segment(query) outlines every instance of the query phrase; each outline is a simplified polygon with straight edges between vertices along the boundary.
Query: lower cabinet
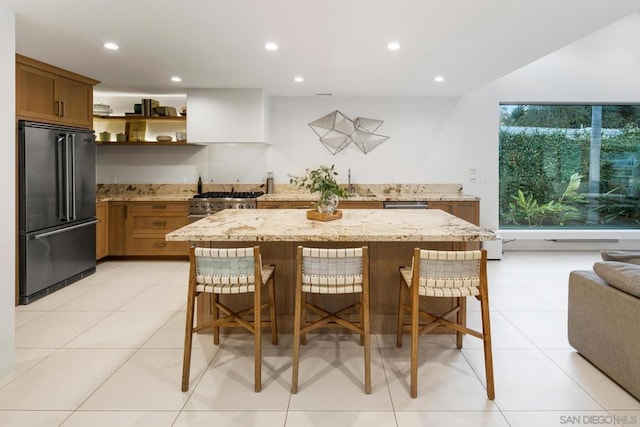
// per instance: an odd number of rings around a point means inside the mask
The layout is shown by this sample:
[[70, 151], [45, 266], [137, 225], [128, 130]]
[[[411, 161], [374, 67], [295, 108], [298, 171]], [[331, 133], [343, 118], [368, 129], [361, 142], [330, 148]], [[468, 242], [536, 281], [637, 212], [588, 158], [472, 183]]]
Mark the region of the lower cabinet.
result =
[[165, 235], [170, 232], [188, 224], [188, 202], [131, 202], [126, 220], [127, 237], [125, 247], [128, 255], [188, 255], [188, 242], [170, 242], [165, 240]]
[[96, 205], [96, 217], [99, 221], [96, 226], [96, 260], [106, 257], [108, 254], [108, 202], [98, 202]]
[[440, 209], [446, 212], [450, 213], [475, 225], [480, 225], [479, 201], [428, 201], [428, 209]]
[[109, 202], [109, 225], [108, 254], [114, 256], [188, 256], [188, 242], [169, 242], [164, 240], [166, 234], [188, 224], [188, 202]]

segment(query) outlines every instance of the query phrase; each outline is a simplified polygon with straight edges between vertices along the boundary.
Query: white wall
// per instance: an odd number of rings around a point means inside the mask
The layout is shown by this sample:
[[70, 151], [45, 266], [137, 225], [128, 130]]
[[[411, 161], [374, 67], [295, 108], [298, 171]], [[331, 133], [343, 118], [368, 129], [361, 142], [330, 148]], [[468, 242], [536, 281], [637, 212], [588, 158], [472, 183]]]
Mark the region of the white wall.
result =
[[[465, 193], [481, 196], [481, 225], [493, 229], [498, 228], [498, 132], [499, 102], [640, 102], [640, 86], [638, 75], [640, 60], [635, 43], [640, 37], [640, 14], [636, 13], [618, 22], [460, 98], [436, 97], [272, 97], [269, 147], [258, 145], [212, 145], [204, 148], [195, 156], [180, 154], [175, 147], [177, 163], [175, 167], [165, 163], [166, 155], [147, 149], [126, 161], [150, 166], [158, 158], [164, 168], [161, 176], [152, 168], [132, 170], [129, 177], [125, 169], [119, 168], [120, 182], [152, 182], [160, 176], [167, 182], [179, 183], [185, 168], [192, 170], [190, 182], [196, 182], [198, 169], [205, 168], [208, 182], [235, 183], [261, 183], [267, 171], [273, 171], [276, 183], [288, 182], [287, 174], [301, 174], [305, 168], [321, 164], [335, 164], [340, 176], [338, 181], [346, 181], [346, 170], [351, 168], [354, 182], [385, 183], [391, 182], [434, 183], [458, 182], [464, 185]], [[336, 109], [351, 118], [362, 117], [385, 120], [377, 132], [392, 137], [367, 155], [352, 146], [333, 156], [320, 143], [308, 123]], [[99, 182], [108, 182], [117, 159], [112, 158], [107, 166], [99, 153]], [[476, 183], [470, 182], [469, 169], [475, 169]]]
[[[0, 81], [0, 138], [3, 146], [3, 154], [0, 158], [0, 199], [9, 207], [15, 206], [16, 201], [15, 176], [15, 38], [15, 18], [14, 14], [0, 8], [0, 67], [3, 77]], [[8, 208], [4, 210], [0, 226], [0, 376], [12, 369], [15, 362], [15, 310], [14, 306], [15, 296], [15, 234], [16, 226], [15, 209]]]
[[[523, 103], [548, 102], [565, 103], [640, 103], [640, 82], [638, 75], [640, 68], [640, 57], [637, 50], [637, 41], [640, 37], [640, 13], [635, 13], [595, 33], [532, 63], [465, 96], [450, 119], [452, 126], [448, 132], [467, 142], [483, 164], [481, 173], [487, 184], [475, 185], [465, 185], [465, 190], [482, 197], [481, 219], [484, 226], [494, 229], [498, 227], [498, 190], [497, 186], [498, 152], [498, 110], [500, 102]], [[631, 231], [626, 233], [578, 232], [580, 237], [601, 238], [639, 238], [638, 232]], [[538, 238], [548, 238], [550, 233], [537, 233]], [[475, 151], [476, 143], [480, 148], [480, 152]], [[532, 233], [528, 238], [533, 238], [537, 235]]]

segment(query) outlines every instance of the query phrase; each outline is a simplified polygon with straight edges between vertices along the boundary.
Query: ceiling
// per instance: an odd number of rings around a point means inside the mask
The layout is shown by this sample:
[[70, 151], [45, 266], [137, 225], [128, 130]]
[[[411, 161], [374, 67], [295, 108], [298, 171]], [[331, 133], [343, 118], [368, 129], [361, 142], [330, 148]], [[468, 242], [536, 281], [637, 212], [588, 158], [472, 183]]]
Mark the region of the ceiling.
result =
[[[99, 2], [84, 0], [0, 0], [0, 8], [16, 12], [16, 52], [100, 80], [97, 90], [161, 94], [185, 92], [186, 88], [262, 88], [269, 94], [280, 96], [305, 96], [326, 92], [341, 96], [405, 96], [409, 95], [458, 96], [482, 86], [640, 9], [640, 0], [482, 0], [189, 0], [185, 1], [113, 0]], [[107, 41], [116, 42], [121, 48], [116, 51], [108, 51], [101, 46]], [[278, 43], [279, 50], [267, 51], [264, 47], [269, 40]], [[391, 52], [386, 46], [391, 40], [400, 43], [400, 49]], [[446, 77], [443, 83], [433, 82], [437, 74]], [[175, 74], [183, 79], [178, 84], [169, 80]], [[304, 76], [304, 83], [294, 83], [293, 77]]]

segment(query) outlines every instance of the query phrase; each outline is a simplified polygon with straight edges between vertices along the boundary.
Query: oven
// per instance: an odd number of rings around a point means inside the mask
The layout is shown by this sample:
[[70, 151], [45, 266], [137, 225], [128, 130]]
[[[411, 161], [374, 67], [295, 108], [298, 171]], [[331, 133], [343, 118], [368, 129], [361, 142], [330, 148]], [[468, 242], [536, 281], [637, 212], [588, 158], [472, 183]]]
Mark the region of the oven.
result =
[[261, 191], [253, 192], [244, 192], [233, 191], [229, 192], [207, 192], [195, 195], [189, 202], [189, 214], [190, 222], [194, 222], [224, 209], [255, 209], [257, 205], [257, 197], [261, 196], [265, 193]]
[[426, 201], [386, 201], [382, 203], [384, 209], [427, 209], [428, 205]]

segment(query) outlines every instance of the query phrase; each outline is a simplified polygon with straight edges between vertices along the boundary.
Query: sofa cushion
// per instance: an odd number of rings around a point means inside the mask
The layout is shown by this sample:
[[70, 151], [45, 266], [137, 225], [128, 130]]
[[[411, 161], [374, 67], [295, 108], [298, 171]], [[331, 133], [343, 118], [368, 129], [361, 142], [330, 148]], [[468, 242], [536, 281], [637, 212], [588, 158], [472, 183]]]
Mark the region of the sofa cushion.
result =
[[612, 286], [620, 290], [636, 297], [640, 298], [640, 266], [623, 262], [611, 261], [603, 261], [601, 262], [596, 262], [593, 268], [596, 274]]
[[603, 261], [613, 261], [624, 262], [633, 264], [640, 265], [640, 251], [601, 251], [601, 256]]

